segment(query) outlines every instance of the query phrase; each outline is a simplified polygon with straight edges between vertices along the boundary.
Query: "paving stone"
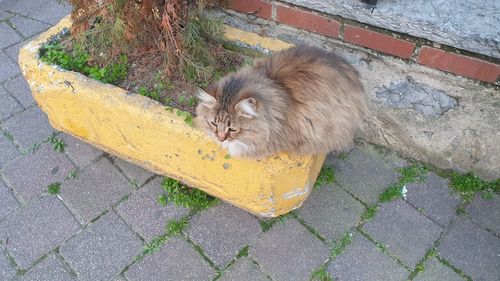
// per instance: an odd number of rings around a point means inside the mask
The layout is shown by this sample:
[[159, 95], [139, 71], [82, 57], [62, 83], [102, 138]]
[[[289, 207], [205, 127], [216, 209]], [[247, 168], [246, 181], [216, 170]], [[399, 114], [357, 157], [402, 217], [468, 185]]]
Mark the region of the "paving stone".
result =
[[67, 241], [67, 243], [60, 247], [60, 252], [63, 257], [76, 272], [79, 280], [108, 280], [116, 276], [122, 271], [124, 267], [132, 262], [134, 257], [139, 254], [142, 248], [142, 242], [112, 210], [80, 233]]
[[[13, 77], [21, 73], [21, 71], [17, 64], [13, 63], [9, 58], [1, 49], [0, 51], [0, 69], [3, 71], [0, 71], [0, 82], [1, 82], [8, 79]], [[0, 38], [3, 38], [1, 34]], [[0, 23], [0, 24], [4, 24], [5, 23]]]
[[62, 182], [70, 172], [75, 169], [74, 165], [70, 162], [64, 154], [59, 152], [55, 151], [49, 143], [43, 145], [33, 154], [28, 154], [18, 158], [11, 162], [5, 165], [2, 172], [8, 182], [20, 199], [25, 202], [30, 201], [36, 198], [47, 190], [48, 185], [57, 182]]
[[359, 223], [361, 216], [364, 211], [363, 205], [357, 201], [343, 190], [335, 185], [326, 185], [314, 191], [298, 211], [298, 215], [305, 220], [308, 225], [319, 231], [320, 235], [324, 238], [330, 240], [336, 240], [342, 237], [344, 233]]
[[102, 151], [86, 143], [81, 141], [78, 139], [67, 134], [62, 134], [61, 138], [66, 144], [65, 150], [77, 166], [82, 169], [88, 165], [93, 161], [102, 155], [103, 153]]
[[269, 280], [258, 268], [249, 258], [245, 257], [236, 261], [222, 276], [219, 280], [224, 281], [236, 281], [234, 280], [243, 281], [267, 281]]
[[388, 251], [397, 257], [404, 263], [411, 268], [415, 267], [416, 263], [424, 256], [428, 249], [432, 247], [434, 242], [439, 238], [442, 228], [421, 214], [402, 200], [396, 200], [389, 203], [382, 205], [374, 218], [363, 226], [363, 227], [374, 240], [387, 246]]
[[137, 165], [128, 162], [118, 158], [113, 158], [113, 162], [120, 168], [128, 179], [134, 183], [139, 187], [143, 185], [147, 180], [154, 176], [154, 174]]
[[48, 281], [46, 280], [55, 281], [65, 281], [76, 280], [76, 278], [70, 274], [65, 266], [61, 260], [54, 254], [51, 254], [42, 261], [36, 265], [17, 280], [22, 281]]
[[22, 268], [27, 268], [35, 261], [80, 230], [80, 226], [78, 223], [57, 197], [53, 196], [44, 196], [38, 200], [32, 205], [15, 213], [6, 220], [0, 224], [0, 238], [7, 247], [7, 251], [12, 255], [18, 265]]
[[406, 185], [407, 189], [406, 200], [412, 205], [420, 210], [436, 222], [443, 226], [447, 226], [454, 215], [457, 207], [460, 202], [460, 196], [452, 191], [448, 186], [449, 181], [440, 177], [433, 173], [429, 173], [425, 183], [414, 183]]
[[462, 281], [467, 280], [463, 278], [450, 268], [444, 265], [435, 258], [425, 263], [424, 268], [425, 268], [423, 272], [417, 274], [417, 276], [412, 280], [417, 281]]
[[348, 245], [344, 252], [333, 260], [328, 266], [327, 270], [336, 281], [345, 281], [383, 280], [386, 281], [407, 280], [409, 274], [404, 268], [399, 265], [391, 258], [385, 254], [372, 243], [361, 235], [357, 233], [354, 234], [352, 243]]
[[265, 273], [269, 274], [273, 280], [309, 280], [312, 273], [328, 259], [329, 253], [328, 246], [324, 244], [313, 236], [307, 229], [294, 219], [288, 218], [282, 223], [277, 223], [268, 231], [263, 234], [255, 244], [250, 246], [250, 256], [254, 258], [261, 267]]
[[26, 150], [35, 144], [40, 143], [51, 135], [54, 131], [48, 120], [46, 114], [36, 107], [33, 107], [7, 120], [2, 126], [13, 135], [16, 142], [20, 144], [22, 150]]
[[71, 7], [66, 4], [59, 4], [59, 1], [47, 0], [40, 0], [36, 1], [26, 0], [6, 0], [0, 3], [0, 8], [15, 12], [29, 17], [37, 19], [44, 22], [52, 24], [56, 24], [61, 18], [67, 15], [71, 12]]
[[16, 148], [0, 131], [0, 170], [3, 166], [3, 165], [21, 154], [19, 152]]
[[22, 111], [23, 109], [14, 98], [13, 98], [3, 89], [1, 85], [0, 86], [0, 121], [4, 120], [16, 113]]
[[478, 194], [472, 202], [472, 203], [467, 206], [466, 211], [470, 216], [472, 220], [482, 225], [486, 228], [495, 231], [500, 237], [500, 195], [494, 193], [492, 199], [486, 199], [482, 198], [482, 196]]
[[0, 220], [1, 220], [18, 208], [19, 205], [17, 201], [9, 188], [0, 180]]
[[492, 234], [471, 222], [472, 221], [464, 216], [459, 216], [438, 247], [438, 251], [440, 256], [448, 260], [451, 264], [460, 269], [475, 280], [490, 281], [497, 280], [500, 275], [500, 239], [496, 237]]
[[0, 280], [8, 280], [13, 277], [16, 273], [16, 270], [8, 259], [4, 252], [0, 249]]
[[161, 187], [162, 179], [160, 178], [156, 178], [130, 196], [127, 201], [117, 207], [117, 211], [126, 222], [138, 233], [146, 240], [150, 240], [155, 237], [164, 233], [166, 224], [169, 220], [178, 219], [188, 214], [189, 210], [185, 208], [176, 206], [171, 203], [169, 203], [165, 206], [160, 205], [157, 200], [158, 196], [164, 193]]
[[84, 171], [79, 174], [78, 178], [69, 180], [62, 184], [60, 195], [62, 199], [68, 207], [83, 224], [87, 224], [92, 220], [116, 203], [121, 199], [132, 191], [131, 185], [107, 159], [104, 158], [86, 168]]
[[9, 26], [6, 22], [0, 22], [0, 38], [2, 38], [2, 40], [0, 40], [0, 48], [4, 48], [17, 42], [23, 39], [21, 37], [15, 32], [13, 28]]
[[339, 161], [337, 167], [335, 165], [337, 182], [345, 189], [366, 203], [371, 204], [378, 202], [378, 195], [390, 185], [396, 182], [398, 178], [398, 174], [393, 168], [388, 166], [384, 160], [379, 156], [374, 154], [370, 154], [358, 148], [352, 150], [344, 161]]
[[13, 16], [13, 15], [5, 11], [0, 9], [0, 20], [5, 20]]
[[[4, 86], [8, 92], [22, 104], [26, 108], [30, 107], [36, 103], [32, 95], [31, 89], [30, 89], [28, 84], [23, 76], [19, 76], [5, 83]], [[17, 61], [17, 53], [14, 60]]]
[[178, 238], [172, 238], [156, 253], [147, 256], [141, 261], [131, 266], [129, 270], [125, 272], [126, 278], [131, 281], [154, 281], [158, 280], [167, 281], [171, 280], [176, 281], [180, 280], [187, 281], [191, 280], [195, 281], [212, 280], [216, 275], [215, 271], [211, 269], [208, 263], [186, 242]]
[[11, 19], [10, 20], [10, 21], [16, 30], [23, 34], [25, 37], [29, 37], [35, 35], [44, 31], [50, 27], [50, 25], [34, 20], [17, 15]]
[[189, 228], [187, 232], [192, 241], [199, 245], [203, 248], [205, 254], [218, 266], [223, 268], [232, 260], [236, 257], [239, 251], [244, 247], [254, 242], [261, 231], [260, 225], [257, 219], [248, 213], [225, 203], [221, 203], [216, 206], [204, 211], [191, 219]]

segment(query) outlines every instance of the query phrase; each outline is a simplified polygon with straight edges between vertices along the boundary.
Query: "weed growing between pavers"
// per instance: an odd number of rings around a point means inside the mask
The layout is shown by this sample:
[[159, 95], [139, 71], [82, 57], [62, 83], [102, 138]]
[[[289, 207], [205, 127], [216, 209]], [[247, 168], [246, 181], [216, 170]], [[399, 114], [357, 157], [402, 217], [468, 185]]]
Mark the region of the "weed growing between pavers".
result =
[[184, 185], [177, 180], [166, 177], [165, 178], [162, 184], [162, 188], [167, 194], [158, 198], [160, 204], [170, 202], [177, 206], [180, 206], [195, 210], [200, 210], [208, 208], [216, 204], [218, 201], [217, 199], [200, 190], [188, 187]]
[[463, 271], [456, 267], [447, 260], [438, 255], [436, 256], [439, 261], [446, 266], [452, 269], [452, 270], [463, 278], [464, 278], [468, 281], [472, 281], [473, 280], [470, 276], [466, 275]]
[[484, 199], [493, 198], [493, 192], [500, 192], [500, 178], [493, 182], [487, 182], [483, 181], [476, 176], [471, 173], [463, 174], [453, 172], [450, 178], [450, 186], [455, 190], [461, 194], [466, 201], [470, 201], [474, 197], [476, 193], [481, 192]]
[[330, 184], [335, 182], [335, 173], [332, 166], [323, 166], [320, 171], [313, 188], [318, 188], [326, 184]]
[[189, 217], [185, 217], [178, 220], [172, 220], [168, 221], [166, 227], [165, 226], [166, 231], [166, 235], [170, 237], [179, 235], [185, 230], [188, 225]]
[[374, 217], [376, 213], [378, 210], [378, 205], [370, 205], [372, 206], [367, 206], [366, 209], [361, 216], [361, 223], [365, 223]]
[[68, 179], [78, 179], [79, 177], [78, 170], [76, 170], [78, 169], [74, 170], [68, 174], [69, 175], [65, 178]]
[[49, 185], [47, 190], [49, 194], [54, 195], [58, 194], [60, 192], [60, 188], [61, 184], [58, 182], [54, 183], [53, 183]]
[[418, 182], [420, 183], [425, 181], [428, 170], [422, 165], [417, 163], [407, 167], [397, 169], [399, 170], [400, 176], [397, 183], [393, 184], [387, 188], [384, 192], [379, 195], [379, 201], [382, 203], [388, 202], [398, 198], [405, 198], [407, 190], [406, 185], [410, 183]]
[[248, 245], [244, 247], [238, 252], [238, 253], [236, 257], [236, 259], [239, 259], [243, 257], [247, 257], [249, 254], [249, 247]]
[[281, 222], [283, 225], [284, 221], [290, 213], [289, 214], [281, 215], [277, 217], [268, 219], [260, 219], [259, 222], [261, 226], [262, 231], [265, 232], [266, 232], [271, 229], [273, 225], [277, 222]]
[[410, 274], [409, 279], [411, 280], [419, 273], [424, 271], [425, 269], [425, 263], [434, 257], [437, 256], [437, 251], [436, 247], [433, 247], [429, 249], [421, 260], [416, 264], [415, 268]]
[[332, 258], [336, 258], [338, 256], [343, 252], [344, 252], [348, 245], [351, 244], [353, 237], [353, 236], [352, 232], [348, 232], [344, 234], [344, 235], [341, 239], [334, 242], [332, 247], [331, 256]]
[[312, 273], [311, 277], [311, 281], [333, 281], [333, 279], [328, 273], [326, 270], [325, 264], [318, 269]]
[[54, 149], [55, 150], [62, 153], [64, 150], [66, 145], [63, 140], [62, 140], [58, 138], [56, 133], [53, 133], [53, 134], [49, 136], [48, 140], [52, 145]]

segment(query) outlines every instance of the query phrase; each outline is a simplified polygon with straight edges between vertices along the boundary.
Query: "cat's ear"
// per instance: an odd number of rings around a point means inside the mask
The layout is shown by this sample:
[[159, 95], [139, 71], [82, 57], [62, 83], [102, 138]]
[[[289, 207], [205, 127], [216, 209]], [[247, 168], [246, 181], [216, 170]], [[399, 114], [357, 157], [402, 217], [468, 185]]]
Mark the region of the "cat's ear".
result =
[[257, 106], [257, 102], [255, 98], [251, 97], [244, 99], [240, 101], [235, 105], [235, 109], [239, 112], [241, 116], [251, 119], [257, 116], [257, 110], [256, 112]]
[[215, 97], [209, 94], [209, 93], [202, 89], [199, 89], [198, 92], [197, 96], [202, 104], [204, 104], [210, 106], [215, 104], [216, 102], [216, 101]]

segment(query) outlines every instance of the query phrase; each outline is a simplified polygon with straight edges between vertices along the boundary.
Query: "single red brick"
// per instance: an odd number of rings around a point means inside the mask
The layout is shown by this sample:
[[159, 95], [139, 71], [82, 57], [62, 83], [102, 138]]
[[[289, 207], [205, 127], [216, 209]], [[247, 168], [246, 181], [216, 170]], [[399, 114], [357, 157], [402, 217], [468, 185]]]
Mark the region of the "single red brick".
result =
[[410, 58], [417, 44], [377, 32], [353, 26], [349, 25], [345, 25], [344, 32], [344, 40], [349, 42], [396, 56], [403, 58]]
[[272, 15], [272, 6], [270, 2], [259, 0], [231, 0], [230, 4], [230, 8], [234, 10], [246, 13], [252, 13], [260, 11], [254, 15], [266, 19], [271, 19]]
[[492, 63], [479, 59], [458, 54], [447, 52], [439, 49], [428, 47], [423, 47], [419, 53], [418, 59], [418, 63], [466, 77], [494, 83], [500, 74], [500, 65]]
[[281, 5], [277, 5], [277, 21], [281, 23], [310, 31], [324, 35], [332, 37], [338, 37], [340, 30], [340, 23], [335, 20], [319, 15], [303, 10], [298, 9]]

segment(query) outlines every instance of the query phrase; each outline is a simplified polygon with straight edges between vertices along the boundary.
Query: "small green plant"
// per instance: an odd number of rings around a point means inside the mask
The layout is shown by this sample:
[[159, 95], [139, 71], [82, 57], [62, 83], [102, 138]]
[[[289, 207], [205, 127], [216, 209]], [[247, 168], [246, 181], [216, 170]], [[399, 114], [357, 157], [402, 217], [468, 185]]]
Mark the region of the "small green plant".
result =
[[74, 170], [68, 174], [67, 179], [77, 179], [79, 177], [78, 174], [78, 170]]
[[55, 150], [59, 152], [64, 152], [64, 149], [66, 145], [61, 139], [60, 140], [54, 132], [51, 136], [49, 136], [48, 140], [52, 145], [54, 149]]
[[189, 126], [193, 126], [194, 122], [193, 117], [191, 114], [191, 113], [180, 110], [177, 110], [176, 112], [177, 116], [185, 117], [184, 118], [184, 122], [186, 122]]
[[335, 173], [332, 167], [330, 166], [325, 166], [323, 167], [322, 167], [314, 185], [314, 188], [317, 188], [326, 184], [334, 183], [335, 181]]
[[162, 194], [158, 196], [157, 200], [160, 205], [165, 206], [167, 205], [167, 196], [164, 194]]
[[123, 55], [119, 57], [117, 62], [103, 67], [96, 65], [89, 65], [89, 61], [90, 55], [80, 45], [75, 44], [72, 51], [67, 51], [61, 43], [53, 43], [51, 44], [45, 44], [41, 49], [40, 53], [42, 61], [52, 64], [58, 65], [64, 69], [80, 72], [94, 79], [107, 83], [115, 84], [120, 81], [126, 78], [128, 70], [128, 58]]
[[311, 281], [333, 281], [332, 277], [330, 276], [326, 270], [326, 268], [324, 265], [312, 273], [311, 277]]
[[194, 97], [190, 97], [189, 99], [188, 97], [187, 104], [188, 106], [193, 107], [197, 104], [196, 103], [197, 99]]
[[348, 245], [352, 242], [353, 236], [351, 232], [348, 232], [344, 234], [344, 235], [341, 239], [336, 241], [333, 245], [332, 251], [331, 254], [332, 258], [334, 258], [341, 254], [343, 252], [344, 252]]
[[493, 182], [487, 182], [483, 181], [476, 176], [471, 173], [462, 174], [455, 172], [451, 176], [450, 183], [452, 188], [461, 194], [464, 198], [467, 201], [471, 200], [477, 192], [483, 192], [482, 196], [488, 198], [493, 198], [493, 192], [500, 192], [500, 178]]
[[188, 225], [188, 219], [189, 218], [185, 217], [178, 220], [171, 220], [167, 223], [166, 228], [167, 235], [170, 237], [178, 235], [182, 233]]
[[273, 225], [277, 222], [285, 223], [284, 222], [287, 216], [286, 215], [282, 215], [277, 217], [268, 219], [261, 219], [259, 222], [261, 226], [262, 231], [265, 232], [271, 229]]
[[366, 222], [374, 217], [378, 209], [378, 205], [374, 205], [367, 207], [367, 208], [363, 214], [361, 215], [362, 221]]
[[155, 238], [148, 243], [144, 246], [142, 251], [139, 255], [135, 257], [135, 260], [139, 260], [143, 258], [145, 256], [149, 254], [152, 254], [160, 250], [160, 249], [165, 243], [169, 237], [166, 235], [162, 235]]
[[179, 104], [185, 104], [186, 101], [186, 97], [182, 95], [180, 96], [179, 96], [178, 100]]
[[425, 182], [428, 170], [422, 165], [417, 163], [408, 167], [398, 168], [400, 175], [397, 183], [391, 185], [383, 192], [379, 196], [379, 201], [383, 203], [391, 201], [398, 198], [406, 198], [407, 189], [406, 186], [407, 184], [417, 182]]
[[56, 195], [57, 194], [60, 192], [60, 188], [61, 184], [57, 182], [55, 183], [53, 183], [48, 186], [48, 193], [52, 195]]
[[188, 187], [184, 185], [177, 180], [165, 177], [162, 187], [166, 193], [167, 202], [171, 202], [175, 205], [197, 210], [205, 209], [210, 207], [214, 205], [217, 201], [215, 198], [200, 190]]
[[423, 272], [425, 269], [425, 262], [436, 256], [437, 256], [437, 251], [435, 247], [433, 247], [429, 249], [424, 256], [416, 265], [414, 270], [410, 275], [409, 279], [412, 280], [413, 280], [416, 275], [420, 272]]
[[249, 247], [248, 245], [244, 247], [238, 252], [237, 257], [237, 259], [244, 257], [247, 257], [249, 254]]
[[159, 91], [156, 89], [149, 90], [146, 86], [142, 86], [140, 87], [139, 88], [138, 93], [141, 95], [152, 99], [158, 101], [160, 100]]

